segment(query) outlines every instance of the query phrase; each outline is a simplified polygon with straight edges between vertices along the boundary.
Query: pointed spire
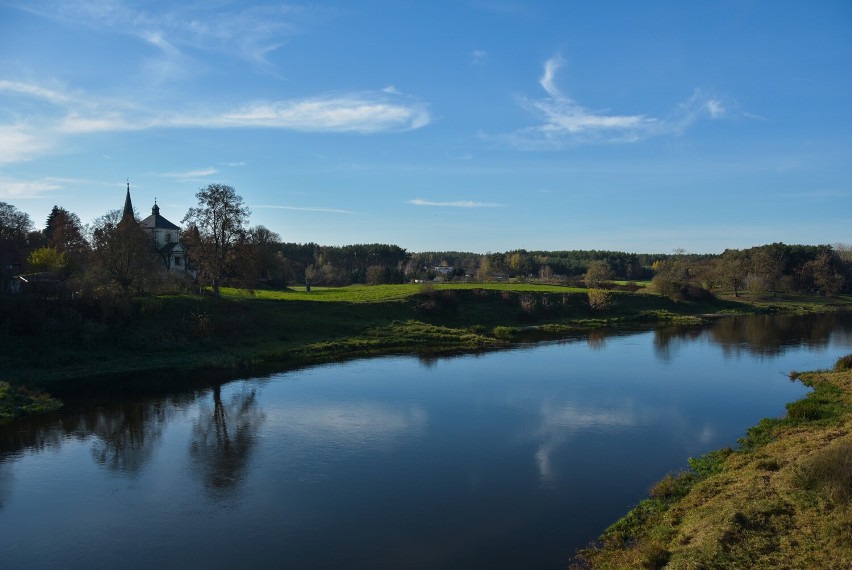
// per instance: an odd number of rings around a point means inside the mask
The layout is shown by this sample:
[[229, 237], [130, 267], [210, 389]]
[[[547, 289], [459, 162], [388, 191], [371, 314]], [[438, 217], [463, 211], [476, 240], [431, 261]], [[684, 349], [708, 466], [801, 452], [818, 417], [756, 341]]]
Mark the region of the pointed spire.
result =
[[156, 216], [160, 215], [159, 214], [159, 208], [156, 202], [156, 198], [155, 197], [154, 205], [152, 208], [152, 214]]
[[127, 187], [125, 203], [123, 212], [122, 219], [135, 219], [130, 193], [130, 189], [129, 180], [127, 182]]

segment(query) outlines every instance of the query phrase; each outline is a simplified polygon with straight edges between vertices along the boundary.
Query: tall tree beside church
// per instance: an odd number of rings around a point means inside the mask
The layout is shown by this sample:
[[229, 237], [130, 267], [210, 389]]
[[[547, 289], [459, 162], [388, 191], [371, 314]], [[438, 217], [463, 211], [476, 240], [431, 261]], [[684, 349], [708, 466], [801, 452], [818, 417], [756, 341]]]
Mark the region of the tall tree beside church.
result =
[[32, 228], [32, 222], [28, 214], [20, 211], [14, 206], [4, 202], [0, 202], [0, 239], [8, 239], [14, 241], [16, 247], [23, 248], [26, 244], [28, 235]]
[[83, 252], [88, 248], [83, 233], [82, 223], [77, 215], [61, 207], [54, 206], [47, 219], [43, 233], [47, 241], [47, 246], [54, 248], [60, 252], [67, 253], [72, 256]]
[[189, 243], [189, 254], [197, 268], [199, 276], [210, 283], [214, 295], [218, 297], [222, 280], [227, 277], [233, 251], [245, 233], [250, 211], [243, 203], [242, 197], [237, 195], [233, 187], [215, 182], [196, 192], [198, 207], [190, 208], [183, 220], [189, 227], [185, 237]]
[[141, 291], [161, 267], [156, 258], [151, 240], [144, 230], [140, 227], [132, 215], [123, 217], [121, 210], [113, 210], [95, 221], [92, 237], [92, 243], [95, 263], [108, 275], [109, 280], [119, 286], [124, 294], [128, 295], [133, 291]]

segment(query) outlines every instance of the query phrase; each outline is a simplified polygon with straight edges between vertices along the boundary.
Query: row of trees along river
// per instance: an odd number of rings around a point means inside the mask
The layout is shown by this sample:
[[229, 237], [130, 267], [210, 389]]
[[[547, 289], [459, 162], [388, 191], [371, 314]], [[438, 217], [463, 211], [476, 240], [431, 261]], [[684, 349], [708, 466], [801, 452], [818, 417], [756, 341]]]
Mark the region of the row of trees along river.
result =
[[208, 285], [217, 294], [219, 286], [276, 287], [305, 283], [332, 286], [410, 282], [414, 280], [538, 280], [549, 283], [605, 288], [615, 280], [631, 282], [651, 280], [654, 290], [671, 298], [708, 297], [722, 290], [735, 296], [785, 292], [817, 292], [828, 296], [852, 289], [852, 245], [791, 245], [776, 243], [744, 249], [728, 249], [720, 254], [693, 254], [680, 250], [657, 254], [591, 250], [539, 251], [516, 250], [484, 254], [454, 251], [413, 253], [393, 244], [365, 244], [332, 246], [283, 242], [278, 234], [261, 225], [249, 226], [250, 212], [233, 188], [215, 183], [197, 192], [198, 205], [185, 213], [182, 237], [197, 279], [195, 284], [167, 272], [141, 228], [121, 226], [121, 210], [110, 211], [86, 226], [74, 212], [55, 205], [42, 228], [37, 228], [29, 216], [11, 204], [0, 202], [0, 251], [8, 260], [19, 259], [21, 263], [0, 263], [0, 282], [11, 279], [13, 273], [52, 273], [60, 281], [65, 294], [98, 296], [160, 293]]

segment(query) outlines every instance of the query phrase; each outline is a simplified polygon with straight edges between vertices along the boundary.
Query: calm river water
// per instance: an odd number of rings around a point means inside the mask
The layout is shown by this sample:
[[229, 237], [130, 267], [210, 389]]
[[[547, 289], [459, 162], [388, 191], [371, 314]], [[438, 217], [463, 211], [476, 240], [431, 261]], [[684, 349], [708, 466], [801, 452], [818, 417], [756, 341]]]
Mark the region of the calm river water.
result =
[[688, 457], [731, 444], [762, 417], [782, 415], [785, 403], [801, 397], [807, 389], [787, 378], [788, 371], [824, 368], [852, 350], [852, 318], [838, 317], [769, 317], [726, 319], [713, 325], [593, 336], [485, 354], [433, 359], [394, 357], [355, 361], [230, 382], [219, 387], [156, 397], [140, 397], [89, 404], [70, 402], [61, 415], [0, 427], [0, 564], [5, 568], [240, 568], [564, 568], [576, 548], [585, 545], [644, 496], [649, 485], [670, 471], [686, 468]]

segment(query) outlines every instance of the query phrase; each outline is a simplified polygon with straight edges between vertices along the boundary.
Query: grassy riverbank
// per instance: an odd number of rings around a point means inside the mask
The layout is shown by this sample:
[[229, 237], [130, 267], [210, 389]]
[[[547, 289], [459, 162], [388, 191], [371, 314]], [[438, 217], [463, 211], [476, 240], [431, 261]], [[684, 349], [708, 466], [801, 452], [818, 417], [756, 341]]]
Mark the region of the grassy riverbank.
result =
[[580, 552], [575, 568], [852, 568], [852, 355], [839, 360], [833, 370], [790, 375], [813, 389], [804, 399], [788, 404], [786, 418], [762, 420], [741, 439], [736, 449], [723, 449], [689, 461], [691, 471], [669, 475], [650, 489], [650, 496], [603, 534], [600, 546]]
[[[501, 283], [485, 284], [355, 286], [343, 288], [247, 292], [225, 288], [222, 298], [177, 295], [102, 302], [4, 299], [3, 311], [7, 314], [5, 330], [0, 329], [4, 349], [0, 357], [0, 380], [52, 390], [69, 380], [121, 376], [156, 380], [155, 371], [230, 370], [254, 367], [273, 369], [368, 355], [409, 352], [473, 351], [499, 348], [514, 342], [562, 336], [588, 328], [677, 320], [696, 320], [708, 315], [784, 310], [782, 304], [760, 309], [738, 300], [676, 302], [653, 294], [612, 291], [602, 292], [591, 302], [588, 290], [548, 285]], [[794, 306], [796, 311], [852, 308], [852, 296], [828, 299], [835, 307], [800, 303]]]

